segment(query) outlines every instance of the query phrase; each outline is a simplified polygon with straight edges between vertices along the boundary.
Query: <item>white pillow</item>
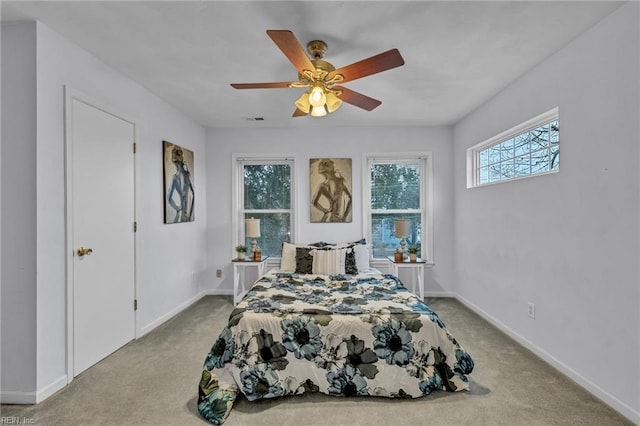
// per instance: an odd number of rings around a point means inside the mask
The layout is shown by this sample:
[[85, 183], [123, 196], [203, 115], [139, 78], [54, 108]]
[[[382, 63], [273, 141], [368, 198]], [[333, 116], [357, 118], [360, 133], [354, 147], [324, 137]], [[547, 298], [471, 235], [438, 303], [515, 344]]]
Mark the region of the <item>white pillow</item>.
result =
[[296, 249], [297, 245], [284, 242], [282, 248], [280, 270], [293, 273], [296, 269]]
[[356, 266], [359, 273], [364, 273], [369, 272], [370, 268], [369, 260], [370, 258], [370, 246], [362, 244], [357, 244], [354, 246]]
[[313, 257], [312, 274], [325, 275], [345, 274], [345, 261], [347, 248], [343, 249], [315, 250], [310, 251]]

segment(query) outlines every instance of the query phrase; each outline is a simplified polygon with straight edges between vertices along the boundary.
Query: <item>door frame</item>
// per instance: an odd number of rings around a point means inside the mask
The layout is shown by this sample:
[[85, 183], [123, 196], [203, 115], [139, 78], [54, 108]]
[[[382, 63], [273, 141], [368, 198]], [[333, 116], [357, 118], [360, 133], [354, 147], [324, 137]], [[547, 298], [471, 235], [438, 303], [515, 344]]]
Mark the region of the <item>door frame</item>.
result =
[[[74, 99], [129, 123], [133, 126], [134, 141], [137, 141], [138, 128], [135, 121], [131, 120], [114, 108], [74, 88], [64, 85], [64, 152], [65, 162], [64, 166], [65, 186], [65, 222], [66, 234], [65, 238], [66, 262], [66, 366], [67, 385], [75, 378], [74, 373], [74, 263], [73, 228], [74, 219], [73, 214], [73, 117], [72, 107]], [[137, 159], [134, 152], [133, 163], [133, 174], [134, 214], [133, 221], [137, 221]], [[137, 301], [138, 294], [137, 287], [137, 232], [134, 232], [133, 238], [134, 250], [134, 270], [133, 283], [134, 297]], [[139, 330], [137, 310], [134, 310], [134, 340], [140, 336]]]

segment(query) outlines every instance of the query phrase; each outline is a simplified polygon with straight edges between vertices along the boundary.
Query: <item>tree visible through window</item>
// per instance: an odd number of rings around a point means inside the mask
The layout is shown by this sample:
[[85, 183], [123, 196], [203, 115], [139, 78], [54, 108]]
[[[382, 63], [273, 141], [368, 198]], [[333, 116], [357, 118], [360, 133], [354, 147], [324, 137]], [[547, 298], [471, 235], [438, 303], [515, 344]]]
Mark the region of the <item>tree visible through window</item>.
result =
[[417, 245], [422, 247], [422, 240], [421, 236], [425, 217], [425, 202], [424, 198], [425, 190], [425, 160], [418, 158], [411, 159], [370, 160], [369, 165], [370, 199], [369, 218], [373, 256], [379, 258], [392, 255], [399, 245], [401, 240], [395, 236], [395, 220], [400, 219], [408, 219], [410, 223], [410, 234], [406, 239], [407, 245]]
[[[282, 242], [290, 240], [291, 230], [292, 209], [291, 172], [292, 168], [290, 163], [285, 161], [281, 162], [275, 161], [265, 162], [247, 161], [242, 164], [243, 199], [242, 206], [242, 218], [260, 218], [261, 237], [256, 241], [261, 249], [263, 256], [281, 256]], [[245, 237], [245, 244], [250, 247], [250, 239]], [[244, 227], [244, 221], [239, 225]]]
[[468, 157], [472, 165], [472, 175], [468, 180], [468, 187], [481, 185], [558, 171], [559, 170], [560, 154], [559, 146], [560, 142], [558, 112], [556, 108], [503, 133], [468, 150]]

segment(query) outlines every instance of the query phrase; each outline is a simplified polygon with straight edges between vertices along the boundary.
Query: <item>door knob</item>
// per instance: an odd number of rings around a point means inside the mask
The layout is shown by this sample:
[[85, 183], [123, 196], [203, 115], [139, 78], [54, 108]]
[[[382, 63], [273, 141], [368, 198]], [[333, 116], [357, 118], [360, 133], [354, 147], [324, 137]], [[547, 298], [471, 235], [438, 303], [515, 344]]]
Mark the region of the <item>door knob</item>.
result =
[[81, 247], [77, 249], [77, 255], [80, 256], [91, 255], [93, 251], [91, 248]]

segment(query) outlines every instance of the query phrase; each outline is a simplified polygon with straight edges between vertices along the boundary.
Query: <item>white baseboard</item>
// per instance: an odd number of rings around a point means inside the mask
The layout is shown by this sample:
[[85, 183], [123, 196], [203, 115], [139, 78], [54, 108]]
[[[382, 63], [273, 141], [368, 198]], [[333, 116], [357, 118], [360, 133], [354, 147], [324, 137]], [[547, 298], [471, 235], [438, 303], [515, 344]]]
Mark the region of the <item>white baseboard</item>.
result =
[[189, 299], [175, 308], [148, 324], [140, 328], [139, 335], [136, 336], [137, 339], [145, 335], [160, 325], [169, 320], [187, 308], [192, 305], [206, 294], [206, 291], [204, 291]]
[[58, 379], [41, 389], [36, 393], [36, 403], [40, 403], [51, 396], [58, 391], [63, 388], [68, 384], [68, 378], [66, 374]]
[[217, 288], [215, 289], [210, 289], [203, 292], [203, 295], [216, 295], [229, 296], [233, 296], [233, 289], [223, 289]]
[[450, 292], [443, 292], [425, 291], [424, 294], [425, 298], [429, 297], [442, 298], [455, 298], [458, 296], [454, 293]]
[[13, 404], [28, 405], [36, 403], [36, 391], [31, 392], [7, 391], [2, 391], [0, 394], [0, 402], [3, 404]]
[[192, 305], [204, 296], [211, 295], [226, 295], [233, 296], [233, 289], [207, 289], [198, 294], [152, 322], [141, 328], [139, 334], [135, 338], [140, 338], [159, 326]]
[[627, 418], [635, 424], [640, 424], [640, 413], [607, 392], [591, 381], [587, 379], [539, 347], [517, 333], [503, 323], [492, 316], [474, 304], [462, 297], [456, 294], [454, 297], [470, 309], [514, 340], [532, 352], [544, 361], [575, 382], [584, 389], [609, 406]]
[[0, 402], [3, 404], [31, 405], [40, 403], [67, 385], [67, 375], [65, 374], [40, 390], [36, 391], [27, 391], [23, 392], [17, 391], [2, 391], [0, 394]]

